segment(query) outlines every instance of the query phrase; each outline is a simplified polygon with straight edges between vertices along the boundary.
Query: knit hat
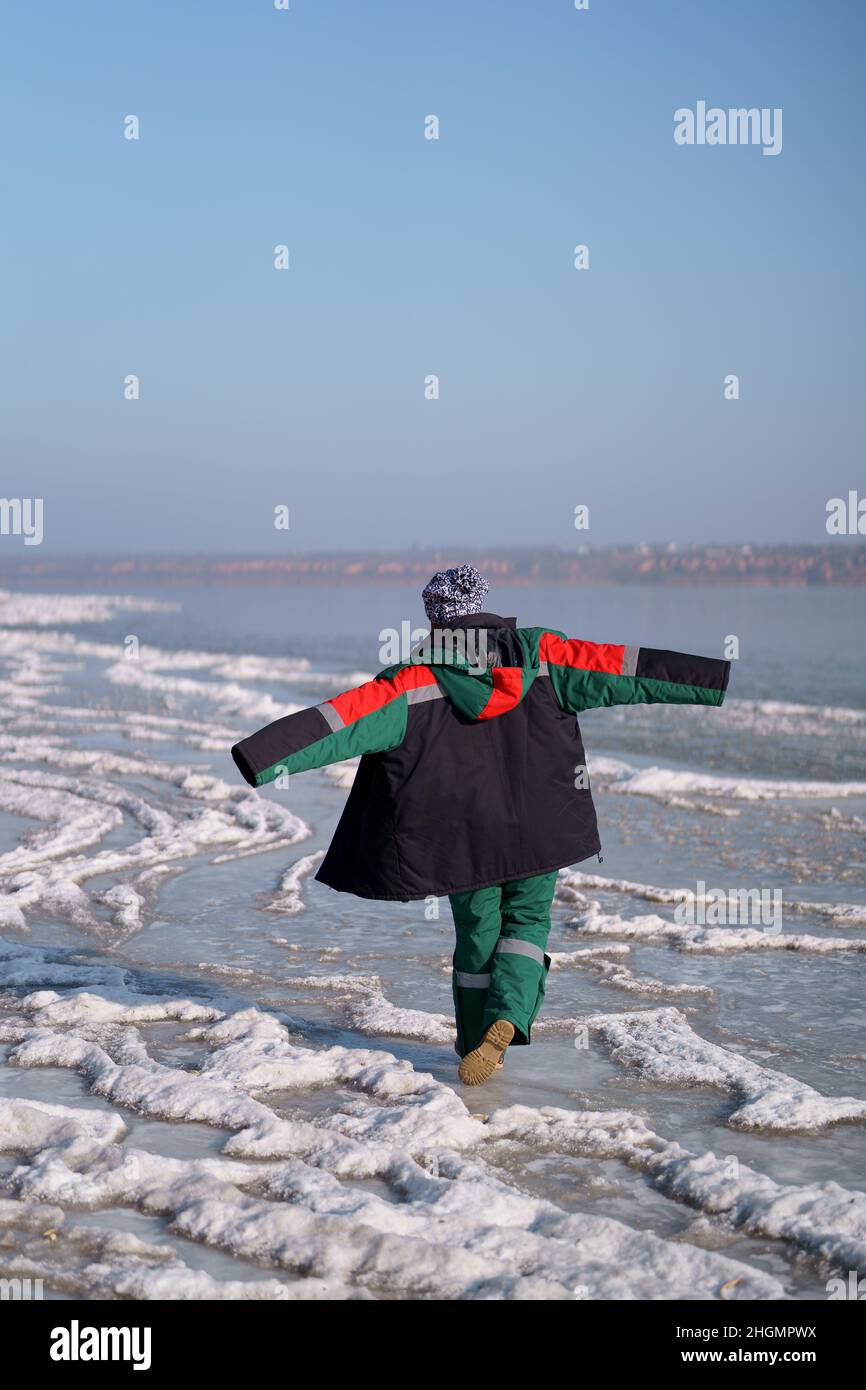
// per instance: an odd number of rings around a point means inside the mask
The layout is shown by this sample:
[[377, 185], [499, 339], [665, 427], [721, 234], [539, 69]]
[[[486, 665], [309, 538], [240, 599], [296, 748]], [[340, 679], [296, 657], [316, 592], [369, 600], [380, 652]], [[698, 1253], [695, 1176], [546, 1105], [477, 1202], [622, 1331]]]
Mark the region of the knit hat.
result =
[[431, 622], [442, 624], [481, 611], [481, 604], [489, 589], [489, 583], [472, 564], [464, 564], [435, 574], [421, 593], [426, 613]]

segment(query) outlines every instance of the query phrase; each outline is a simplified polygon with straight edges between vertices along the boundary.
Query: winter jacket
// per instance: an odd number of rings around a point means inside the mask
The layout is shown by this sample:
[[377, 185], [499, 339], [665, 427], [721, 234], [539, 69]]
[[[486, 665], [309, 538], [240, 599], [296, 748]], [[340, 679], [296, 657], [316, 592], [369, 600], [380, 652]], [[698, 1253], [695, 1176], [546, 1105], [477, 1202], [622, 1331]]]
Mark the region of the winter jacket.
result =
[[359, 768], [331, 845], [315, 877], [332, 888], [367, 898], [406, 901], [497, 884], [577, 863], [600, 852], [600, 843], [577, 714], [596, 707], [655, 702], [721, 705], [730, 675], [729, 661], [648, 648], [583, 641], [544, 627], [517, 628], [515, 620], [484, 612], [453, 622], [441, 648], [426, 646], [367, 682], [318, 705], [281, 718], [236, 744], [231, 753], [248, 783], [258, 788], [280, 776], [360, 756]]

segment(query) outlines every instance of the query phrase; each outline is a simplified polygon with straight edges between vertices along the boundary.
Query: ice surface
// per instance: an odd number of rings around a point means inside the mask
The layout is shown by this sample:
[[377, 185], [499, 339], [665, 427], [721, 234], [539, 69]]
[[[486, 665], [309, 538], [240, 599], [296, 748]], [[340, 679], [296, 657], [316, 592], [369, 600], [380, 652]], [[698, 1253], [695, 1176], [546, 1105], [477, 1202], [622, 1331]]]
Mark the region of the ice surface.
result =
[[324, 851], [318, 851], [313, 854], [301, 857], [287, 869], [280, 879], [279, 890], [266, 905], [268, 910], [281, 912], [287, 915], [294, 915], [303, 910], [302, 887], [303, 881], [318, 865], [324, 856]]
[[488, 1136], [539, 1151], [568, 1152], [601, 1160], [618, 1158], [646, 1175], [657, 1189], [706, 1213], [722, 1217], [732, 1228], [760, 1236], [784, 1240], [813, 1255], [851, 1269], [866, 1269], [866, 1196], [833, 1183], [806, 1185], [780, 1184], [729, 1157], [718, 1159], [711, 1151], [697, 1156], [655, 1134], [640, 1117], [629, 1112], [566, 1111], [551, 1107], [532, 1108], [516, 1105], [495, 1111], [487, 1127]]
[[[567, 1214], [549, 1202], [526, 1196], [500, 1180], [483, 1160], [458, 1151], [483, 1147], [501, 1131], [472, 1118], [453, 1091], [385, 1053], [330, 1048], [325, 1054], [291, 1046], [275, 1021], [249, 1009], [204, 1029], [215, 1049], [199, 1086], [148, 1060], [131, 1027], [109, 1037], [113, 1024], [95, 1024], [115, 1051], [136, 1061], [115, 1065], [101, 1047], [73, 1034], [51, 1035], [41, 1028], [14, 1050], [18, 1065], [69, 1065], [87, 1074], [92, 1090], [123, 1106], [237, 1128], [251, 1124], [292, 1141], [281, 1161], [247, 1163], [234, 1157], [178, 1160], [120, 1144], [126, 1126], [118, 1115], [24, 1102], [0, 1102], [0, 1147], [31, 1160], [16, 1167], [8, 1184], [21, 1203], [96, 1210], [119, 1204], [164, 1217], [175, 1234], [287, 1272], [327, 1281], [320, 1296], [334, 1296], [342, 1281], [376, 1293], [449, 1298], [784, 1298], [779, 1281], [728, 1257], [681, 1243], [677, 1246], [608, 1218]], [[317, 1123], [282, 1121], [244, 1091], [325, 1083], [338, 1077], [380, 1104], [359, 1100]], [[123, 1243], [94, 1285], [116, 1293], [141, 1288], [141, 1251], [132, 1270], [123, 1268]], [[173, 1267], [162, 1287], [208, 1297], [209, 1284]], [[341, 1177], [369, 1177], [375, 1171], [400, 1201], [345, 1185]], [[242, 1128], [225, 1151], [249, 1150], [250, 1129]], [[34, 1272], [35, 1263], [14, 1264], [6, 1267]], [[258, 1296], [247, 1288], [235, 1296]]]
[[148, 598], [135, 596], [34, 594], [15, 593], [0, 590], [0, 626], [7, 628], [35, 625], [39, 626], [104, 622], [118, 614], [127, 613], [151, 613], [171, 611], [176, 605]]
[[626, 940], [649, 942], [667, 942], [684, 952], [719, 954], [731, 954], [743, 952], [786, 951], [821, 954], [866, 952], [866, 939], [850, 937], [837, 938], [779, 932], [751, 927], [707, 927], [669, 921], [656, 914], [647, 914], [628, 917], [615, 913], [605, 913], [598, 902], [593, 902], [587, 911], [573, 920], [580, 933]]
[[[44, 1278], [56, 1290], [98, 1298], [330, 1299], [384, 1297], [516, 1299], [788, 1298], [805, 1284], [819, 1297], [827, 1268], [866, 1270], [866, 1220], [857, 1142], [865, 1116], [857, 977], [866, 943], [854, 867], [843, 894], [827, 876], [783, 893], [785, 913], [802, 917], [802, 933], [680, 925], [672, 913], [690, 876], [675, 836], [695, 822], [698, 865], [721, 844], [742, 849], [759, 813], [814, 847], [813, 870], [830, 845], [863, 843], [861, 761], [847, 778], [777, 775], [771, 762], [729, 777], [725, 758], [676, 769], [598, 755], [590, 763], [601, 814], [670, 849], [666, 865], [636, 852], [618, 878], [565, 870], [559, 875], [547, 1005], [533, 1032], [543, 1045], [517, 1050], [483, 1096], [458, 1087], [448, 992], [449, 930], [410, 906], [361, 904], [325, 893], [313, 876], [357, 759], [259, 795], [237, 781], [227, 751], [249, 728], [369, 678], [364, 670], [315, 670], [308, 658], [172, 646], [173, 607], [154, 600], [81, 595], [0, 595], [0, 928], [0, 1141], [5, 1177], [0, 1194], [0, 1277]], [[834, 1033], [815, 1036], [814, 1057], [791, 1047], [784, 1012], [778, 1024], [785, 1070], [769, 1067], [774, 1035], [750, 1043], [723, 1012], [732, 971], [762, 973], [792, 984], [779, 997], [834, 1005]], [[856, 751], [866, 743], [864, 710], [729, 699], [716, 727], [770, 746], [775, 729], [833, 751], [832, 734]], [[564, 1057], [580, 1024], [597, 1040], [576, 1090]], [[119, 633], [145, 625], [166, 635], [127, 659]], [[81, 624], [105, 623], [111, 641], [78, 634]], [[721, 1135], [745, 1154], [716, 1156]], [[595, 1194], [603, 1177], [610, 1195], [601, 1215]], [[536, 1180], [542, 1159], [554, 1179]]]
[[679, 1086], [699, 1085], [712, 1087], [735, 1097], [739, 1103], [727, 1122], [741, 1129], [813, 1132], [840, 1121], [866, 1120], [866, 1101], [851, 1097], [825, 1097], [798, 1080], [767, 1068], [700, 1037], [680, 1011], [672, 1007], [617, 1015], [596, 1015], [586, 1019], [590, 1027], [600, 1033], [617, 1061], [660, 1084]]
[[[682, 902], [688, 893], [696, 903], [704, 900], [693, 887], [666, 887], [597, 875], [574, 869], [560, 870], [556, 890], [557, 900], [567, 904], [587, 905], [587, 899], [582, 890], [604, 891], [643, 898], [647, 901], [672, 904]], [[786, 898], [782, 898], [783, 913], [811, 914], [832, 919], [834, 925], [866, 926], [866, 904], [833, 903]]]
[[[0, 925], [26, 927], [28, 915], [37, 905], [105, 938], [121, 939], [142, 925], [143, 887], [147, 882], [146, 871], [219, 850], [218, 859], [234, 850], [245, 855], [291, 846], [308, 837], [311, 828], [285, 805], [187, 768], [103, 753], [60, 750], [46, 743], [38, 749], [41, 760], [50, 765], [85, 766], [90, 776], [78, 777], [27, 770], [0, 773], [0, 806], [48, 823], [44, 831], [31, 832], [18, 848], [0, 856], [0, 881], [7, 887], [0, 895]], [[168, 782], [179, 793], [172, 811], [103, 779], [121, 773]], [[94, 848], [125, 818], [145, 832], [143, 837], [115, 850]], [[87, 881], [108, 874], [133, 874], [135, 879], [90, 897], [82, 887]], [[98, 918], [94, 902], [107, 904], [110, 918]]]
[[657, 767], [639, 769], [618, 760], [607, 758], [590, 758], [589, 773], [603, 786], [620, 793], [665, 798], [674, 794], [699, 793], [705, 796], [751, 801], [786, 799], [790, 798], [823, 799], [866, 796], [866, 781], [812, 781], [804, 779], [779, 780], [754, 777], [734, 777]]

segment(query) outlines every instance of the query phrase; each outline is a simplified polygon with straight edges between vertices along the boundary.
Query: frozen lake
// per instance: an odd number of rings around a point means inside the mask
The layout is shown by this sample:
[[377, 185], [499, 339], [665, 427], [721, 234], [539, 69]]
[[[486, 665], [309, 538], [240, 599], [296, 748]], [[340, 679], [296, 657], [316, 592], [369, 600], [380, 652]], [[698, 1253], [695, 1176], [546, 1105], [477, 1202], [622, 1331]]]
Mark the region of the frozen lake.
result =
[[[555, 960], [532, 1047], [509, 1052], [504, 1071], [478, 1092], [457, 1083], [449, 977], [452, 931], [448, 903], [374, 903], [336, 894], [312, 878], [342, 808], [353, 767], [307, 773], [257, 794], [240, 781], [228, 749], [242, 734], [376, 672], [380, 630], [423, 621], [418, 597], [388, 588], [186, 589], [114, 597], [23, 593], [0, 598], [0, 1057], [0, 1277], [42, 1277], [53, 1297], [825, 1299], [828, 1278], [866, 1267], [866, 706], [863, 599], [858, 589], [491, 589], [495, 610], [586, 638], [720, 654], [732, 634], [741, 646], [723, 710], [622, 706], [582, 718], [604, 849], [597, 859], [561, 873], [550, 945]], [[674, 892], [777, 892], [782, 923], [679, 919]]]

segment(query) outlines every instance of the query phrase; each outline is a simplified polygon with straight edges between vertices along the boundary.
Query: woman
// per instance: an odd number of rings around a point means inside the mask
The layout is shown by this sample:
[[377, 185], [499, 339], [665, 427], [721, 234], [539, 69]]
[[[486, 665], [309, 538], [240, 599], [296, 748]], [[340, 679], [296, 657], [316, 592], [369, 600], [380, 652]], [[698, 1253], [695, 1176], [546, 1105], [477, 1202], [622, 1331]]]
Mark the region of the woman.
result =
[[653, 702], [722, 705], [730, 671], [729, 661], [654, 649], [581, 641], [544, 627], [526, 627], [481, 607], [490, 586], [473, 566], [463, 565], [434, 574], [422, 595], [432, 634], [408, 659], [381, 672], [376, 678], [323, 703], [275, 721], [231, 749], [245, 780], [258, 788], [278, 776], [361, 756], [357, 776], [317, 879], [335, 889], [367, 898], [406, 901], [448, 894], [456, 928], [452, 979], [461, 1081], [472, 1086], [488, 1081], [511, 1044], [527, 1045], [543, 998], [550, 961], [545, 951], [557, 870], [601, 852], [577, 714], [590, 707]]

